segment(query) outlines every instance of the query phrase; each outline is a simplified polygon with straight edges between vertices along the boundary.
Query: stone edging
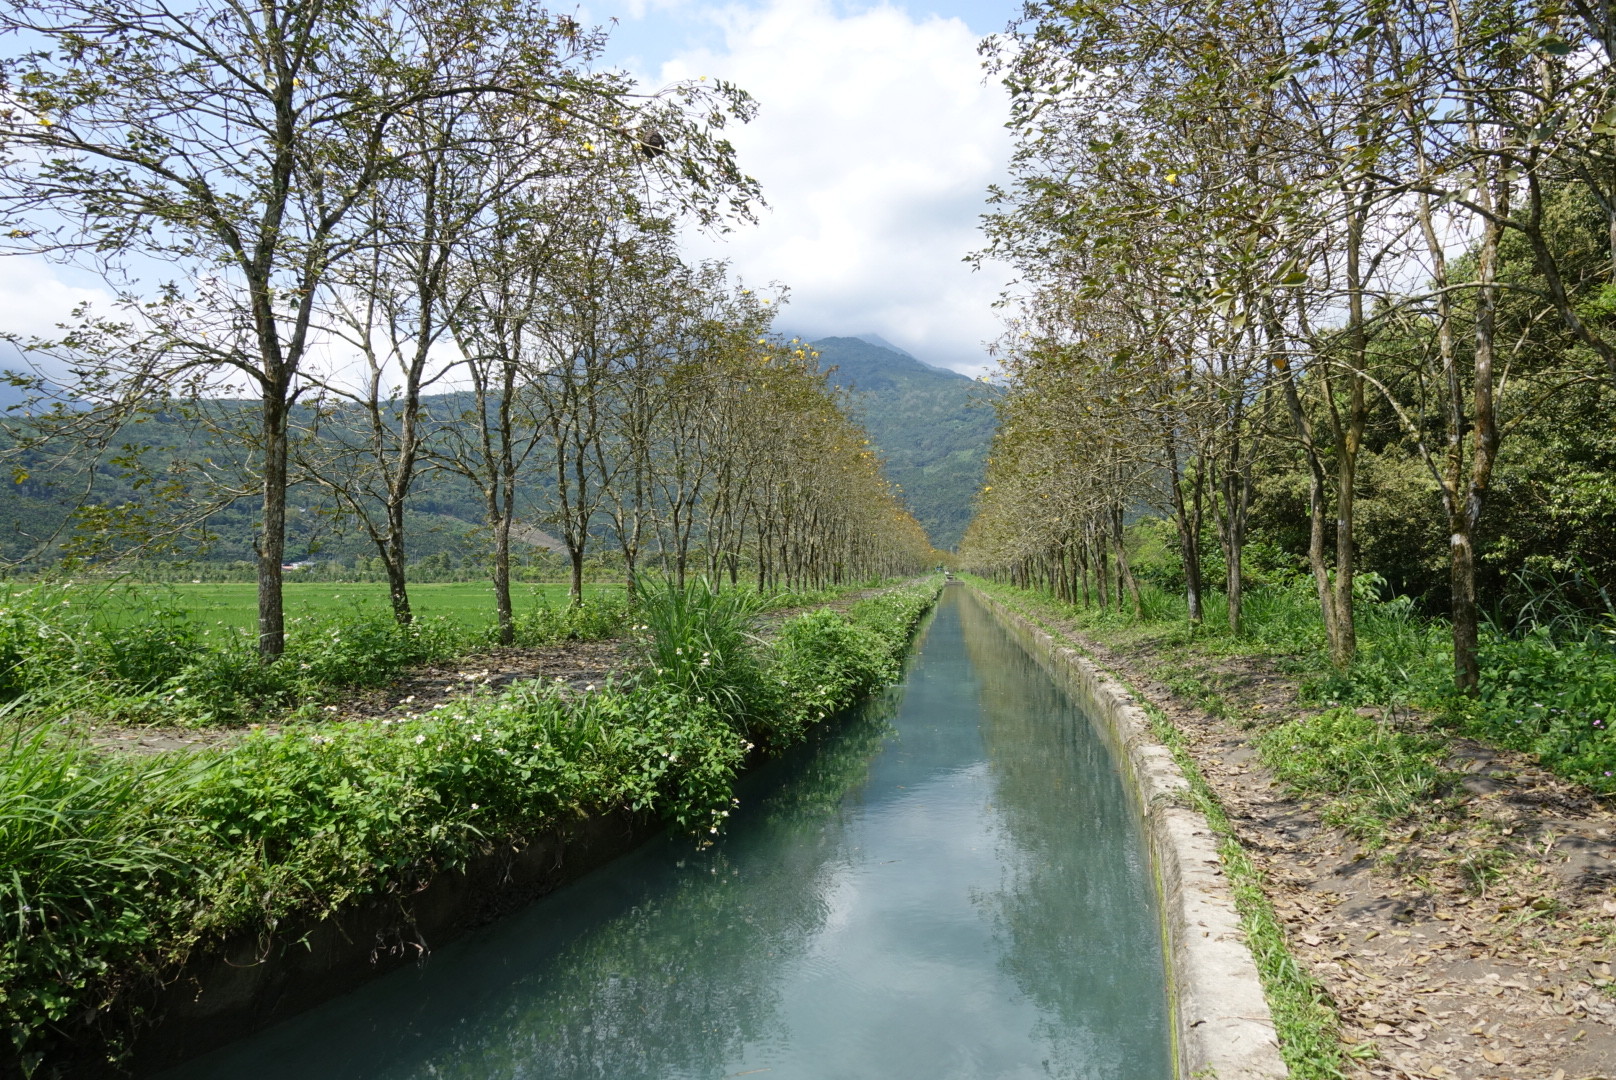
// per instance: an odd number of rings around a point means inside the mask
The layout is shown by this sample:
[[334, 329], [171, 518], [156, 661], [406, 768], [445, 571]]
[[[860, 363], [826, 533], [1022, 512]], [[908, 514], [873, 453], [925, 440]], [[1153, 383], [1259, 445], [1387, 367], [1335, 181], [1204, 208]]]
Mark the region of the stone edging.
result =
[[1050, 634], [992, 597], [974, 589], [970, 591], [1021, 637], [1033, 655], [1054, 674], [1091, 718], [1114, 751], [1145, 824], [1162, 917], [1179, 1080], [1279, 1080], [1288, 1074], [1279, 1052], [1274, 1026], [1217, 852], [1214, 837], [1203, 815], [1184, 805], [1189, 786], [1168, 749], [1155, 741], [1146, 714], [1122, 684], [1075, 649], [1059, 644]]

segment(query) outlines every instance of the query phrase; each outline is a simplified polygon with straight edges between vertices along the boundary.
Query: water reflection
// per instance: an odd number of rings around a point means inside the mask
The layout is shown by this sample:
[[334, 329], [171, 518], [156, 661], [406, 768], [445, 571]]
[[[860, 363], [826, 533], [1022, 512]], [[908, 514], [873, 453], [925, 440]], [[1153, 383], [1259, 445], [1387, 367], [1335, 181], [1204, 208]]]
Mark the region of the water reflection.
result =
[[1109, 750], [1081, 713], [984, 606], [967, 597], [960, 607], [964, 643], [981, 683], [978, 700], [997, 813], [1005, 819], [1000, 837], [1003, 878], [999, 888], [980, 897], [1004, 942], [1001, 962], [1025, 993], [1046, 1011], [1045, 1035], [1062, 1046], [1057, 1058], [1083, 1060], [1085, 1070], [1071, 1075], [1116, 1076], [1140, 1058], [1162, 1060], [1167, 1020], [1164, 977], [1154, 894], [1140, 826]]
[[748, 778], [730, 835], [703, 853], [678, 837], [651, 845], [511, 919], [439, 952], [420, 970], [406, 971], [172, 1074], [166, 1080], [295, 1076], [301, 1080], [720, 1078], [753, 1073], [771, 1080], [879, 1077], [883, 1080], [1053, 1076], [1153, 1080], [1168, 1075], [1159, 960], [1148, 883], [1118, 783], [1089, 774], [1110, 764], [1080, 718], [981, 610], [952, 597], [939, 612], [902, 689], [820, 735], [815, 745]]
[[843, 831], [835, 827], [846, 792], [861, 783], [887, 735], [897, 696], [890, 693], [787, 758], [745, 779], [738, 825], [718, 846], [699, 852], [684, 838], [661, 839], [521, 914], [438, 952], [420, 969], [398, 972], [358, 992], [167, 1075], [164, 1080], [291, 1075], [303, 1080], [381, 1078], [603, 1078], [721, 1075], [740, 1045], [783, 1039], [776, 971], [799, 955], [825, 919], [833, 866], [842, 861]]

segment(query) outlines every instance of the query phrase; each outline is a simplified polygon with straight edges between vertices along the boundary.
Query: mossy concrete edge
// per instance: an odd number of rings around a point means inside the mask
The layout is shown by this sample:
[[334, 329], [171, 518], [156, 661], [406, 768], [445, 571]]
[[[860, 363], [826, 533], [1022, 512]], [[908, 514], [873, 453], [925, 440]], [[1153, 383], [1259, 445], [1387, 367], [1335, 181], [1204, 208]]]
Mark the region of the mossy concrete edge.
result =
[[1204, 816], [1186, 805], [1190, 786], [1167, 748], [1156, 741], [1144, 711], [1123, 683], [1076, 650], [988, 594], [974, 588], [970, 591], [1010, 628], [1090, 716], [1115, 753], [1146, 828], [1163, 925], [1179, 1080], [1279, 1080], [1289, 1075], [1280, 1054], [1273, 1021], [1216, 848], [1216, 839]]

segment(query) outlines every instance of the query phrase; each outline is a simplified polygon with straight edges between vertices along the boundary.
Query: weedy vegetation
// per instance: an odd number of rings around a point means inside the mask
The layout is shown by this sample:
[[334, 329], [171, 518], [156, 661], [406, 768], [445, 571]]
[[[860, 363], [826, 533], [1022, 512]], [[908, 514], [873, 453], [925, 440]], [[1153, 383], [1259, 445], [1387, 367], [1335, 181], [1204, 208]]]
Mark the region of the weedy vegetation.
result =
[[[0, 718], [0, 908], [8, 928], [0, 938], [0, 1025], [21, 1075], [49, 1076], [54, 1053], [91, 1033], [90, 1017], [100, 1016], [109, 1057], [121, 1054], [134, 989], [171, 974], [189, 955], [237, 935], [267, 932], [294, 916], [321, 917], [362, 896], [410, 889], [497, 846], [519, 845], [572, 818], [624, 809], [658, 818], [702, 841], [720, 830], [732, 807], [734, 778], [751, 753], [790, 744], [811, 725], [895, 678], [919, 620], [935, 600], [937, 582], [904, 586], [855, 603], [844, 613], [822, 609], [788, 620], [768, 642], [755, 633], [762, 597], [706, 587], [652, 590], [634, 613], [606, 603], [543, 615], [529, 633], [580, 635], [631, 626], [644, 661], [633, 676], [583, 690], [535, 680], [414, 714], [312, 723], [293, 715], [279, 726], [253, 729], [228, 748], [141, 756], [95, 749], [65, 715], [86, 705], [53, 682], [13, 697]], [[205, 650], [170, 673], [160, 663], [121, 684], [126, 695], [227, 698], [257, 702], [312, 686], [359, 685], [464, 643], [440, 630], [400, 631], [364, 619], [322, 624], [280, 662], [254, 667], [221, 650]], [[109, 667], [88, 667], [110, 647], [89, 618], [82, 640], [66, 641], [44, 593], [6, 610], [13, 672], [23, 687], [52, 649], [110, 680]]]
[[[243, 724], [273, 716], [296, 704], [320, 704], [347, 690], [387, 685], [411, 667], [448, 660], [493, 645], [494, 630], [448, 617], [419, 618], [402, 626], [379, 603], [299, 616], [289, 622], [287, 653], [270, 664], [260, 659], [252, 633], [236, 626], [204, 623], [169, 597], [135, 586], [104, 587], [67, 584], [8, 585], [0, 588], [0, 701], [14, 701], [24, 713], [43, 715], [72, 711], [125, 722], [210, 726]], [[531, 647], [571, 640], [595, 640], [620, 634], [628, 612], [621, 593], [596, 593], [579, 604], [551, 606], [538, 599], [516, 618], [516, 644]]]

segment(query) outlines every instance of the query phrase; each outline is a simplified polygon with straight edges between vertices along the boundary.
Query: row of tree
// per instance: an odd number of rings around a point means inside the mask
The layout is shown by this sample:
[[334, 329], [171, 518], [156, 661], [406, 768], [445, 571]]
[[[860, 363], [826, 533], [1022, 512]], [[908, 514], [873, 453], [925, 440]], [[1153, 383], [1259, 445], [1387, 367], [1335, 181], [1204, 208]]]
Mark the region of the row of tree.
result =
[[1361, 545], [1357, 510], [1367, 477], [1399, 471], [1423, 496], [1407, 504], [1442, 534], [1458, 686], [1477, 686], [1478, 544], [1507, 439], [1530, 444], [1559, 471], [1574, 471], [1606, 426], [1616, 380], [1616, 85], [1616, 8], [1573, 0], [1240, 0], [1208, 6], [1164, 0], [1107, 0], [1083, 5], [1029, 3], [1024, 23], [988, 47], [1013, 99], [1016, 177], [987, 221], [988, 249], [1021, 271], [1000, 353], [1011, 392], [967, 556], [983, 567], [1037, 567], [1070, 588], [1091, 569], [1138, 602], [1122, 541], [1122, 522], [1144, 506], [1160, 506], [1176, 524], [1192, 620], [1202, 618], [1204, 534], [1221, 544], [1230, 624], [1238, 631], [1252, 511], [1288, 483], [1305, 492], [1305, 552], [1335, 664], [1347, 665], [1356, 651], [1353, 599]]
[[[528, 0], [271, 0], [258, 4], [0, 0], [0, 34], [13, 48], [0, 62], [0, 234], [14, 251], [73, 260], [118, 290], [116, 311], [85, 311], [57, 338], [10, 338], [36, 359], [35, 402], [13, 452], [37, 463], [51, 444], [136, 474], [150, 496], [134, 507], [92, 507], [79, 520], [138, 538], [193, 522], [241, 497], [258, 500], [259, 646], [267, 658], [284, 649], [281, 583], [290, 489], [310, 484], [361, 525], [386, 567], [396, 616], [408, 621], [406, 506], [427, 473], [452, 472], [481, 492], [492, 537], [500, 626], [510, 636], [509, 541], [538, 470], [548, 501], [535, 514], [568, 545], [576, 596], [587, 544], [606, 530], [620, 547], [631, 581], [647, 543], [669, 552], [681, 578], [694, 542], [734, 579], [743, 556], [764, 581], [809, 581], [907, 566], [928, 554], [808, 354], [769, 338], [769, 302], [729, 284], [721, 265], [686, 266], [673, 240], [683, 220], [717, 230], [748, 219], [759, 195], [722, 133], [755, 110], [743, 90], [701, 78], [646, 95], [625, 76], [595, 69], [604, 35]], [[131, 437], [135, 421], [182, 415], [209, 431], [210, 453], [155, 457]]]

